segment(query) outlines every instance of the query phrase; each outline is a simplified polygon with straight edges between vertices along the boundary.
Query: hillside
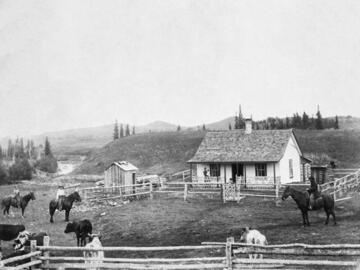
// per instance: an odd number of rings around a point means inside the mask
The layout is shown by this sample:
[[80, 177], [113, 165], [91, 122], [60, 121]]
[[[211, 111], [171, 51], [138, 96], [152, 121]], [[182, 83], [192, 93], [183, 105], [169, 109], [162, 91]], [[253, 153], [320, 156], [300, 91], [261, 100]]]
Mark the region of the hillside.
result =
[[184, 131], [180, 132], [168, 132], [146, 133], [123, 138], [108, 144], [102, 148], [94, 150], [80, 167], [73, 173], [85, 173], [94, 174], [102, 173], [106, 167], [114, 161], [119, 160], [126, 160], [132, 163], [142, 171], [140, 172], [161, 174], [179, 171], [188, 168], [186, 161], [193, 156], [205, 133], [197, 131]]
[[[159, 174], [174, 172], [189, 168], [185, 161], [190, 159], [196, 151], [205, 133], [196, 131], [184, 131], [180, 132], [145, 133], [121, 139], [115, 142], [111, 142], [101, 149], [94, 150], [79, 169], [74, 173], [102, 173], [107, 165], [116, 160], [127, 160], [139, 167], [142, 172]], [[337, 162], [338, 167], [360, 167], [360, 130], [295, 130], [300, 145], [305, 153], [325, 153]]]

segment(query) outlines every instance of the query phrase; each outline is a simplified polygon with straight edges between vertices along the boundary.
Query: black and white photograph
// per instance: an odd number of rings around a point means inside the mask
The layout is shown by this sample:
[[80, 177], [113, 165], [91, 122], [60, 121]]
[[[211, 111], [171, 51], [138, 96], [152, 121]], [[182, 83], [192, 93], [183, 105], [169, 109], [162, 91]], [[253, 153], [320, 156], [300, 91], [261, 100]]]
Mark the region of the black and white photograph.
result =
[[172, 270], [203, 269], [233, 270], [241, 269], [360, 269], [360, 2], [355, 0], [0, 0], [0, 270], [123, 269]]

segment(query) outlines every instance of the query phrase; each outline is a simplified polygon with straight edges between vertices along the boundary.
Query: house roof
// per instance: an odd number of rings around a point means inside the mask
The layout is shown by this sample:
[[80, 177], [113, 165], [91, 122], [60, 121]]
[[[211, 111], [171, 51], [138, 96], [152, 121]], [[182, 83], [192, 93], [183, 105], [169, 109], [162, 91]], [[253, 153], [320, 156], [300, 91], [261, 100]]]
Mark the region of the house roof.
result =
[[244, 130], [239, 130], [216, 132], [208, 132], [204, 138], [193, 158], [187, 162], [194, 163], [215, 162], [219, 163], [228, 162], [278, 162], [283, 156], [288, 143], [293, 134], [296, 143], [296, 139], [292, 129], [289, 130], [252, 130], [251, 134], [245, 134]]
[[113, 165], [115, 165], [119, 167], [123, 170], [126, 171], [130, 171], [137, 170], [139, 169], [130, 163], [126, 161], [117, 161], [112, 163], [110, 163], [112, 164], [105, 169], [107, 169]]

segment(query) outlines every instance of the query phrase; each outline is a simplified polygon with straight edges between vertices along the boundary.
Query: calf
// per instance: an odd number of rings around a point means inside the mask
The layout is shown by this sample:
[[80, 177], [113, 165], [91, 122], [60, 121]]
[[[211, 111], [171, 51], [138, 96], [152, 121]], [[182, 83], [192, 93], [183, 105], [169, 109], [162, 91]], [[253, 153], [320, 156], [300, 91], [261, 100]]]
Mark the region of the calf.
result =
[[0, 224], [0, 242], [1, 240], [5, 241], [9, 241], [13, 240], [18, 237], [19, 233], [26, 230], [24, 225], [18, 225], [4, 224]]
[[[91, 238], [89, 237], [92, 233], [92, 225], [90, 221], [86, 219], [78, 222], [75, 221], [68, 223], [64, 232], [65, 233], [75, 232], [77, 239], [77, 246], [85, 246], [86, 242], [86, 237]], [[81, 243], [80, 241], [81, 239]]]
[[[250, 229], [247, 227], [242, 230], [240, 241], [240, 242], [244, 242], [248, 244], [261, 245], [267, 245], [268, 243], [265, 236], [258, 231], [259, 230]], [[258, 254], [249, 254], [249, 258], [252, 259], [252, 258], [256, 259]], [[262, 259], [263, 257], [262, 253], [261, 255], [260, 253], [259, 258]]]
[[24, 250], [25, 247], [29, 247], [30, 245], [30, 241], [35, 240], [36, 240], [37, 247], [38, 246], [43, 246], [43, 242], [44, 236], [45, 236], [49, 235], [45, 232], [35, 233], [29, 233], [28, 231], [24, 231], [19, 233], [18, 237], [14, 240], [14, 245], [13, 243], [14, 249], [15, 251], [22, 250]]
[[93, 239], [84, 247], [88, 248], [92, 248], [96, 250], [94, 251], [84, 251], [83, 253], [85, 260], [85, 264], [87, 265], [86, 269], [97, 270], [101, 268], [94, 267], [90, 267], [95, 265], [93, 264], [99, 264], [103, 262], [102, 260], [104, 257], [104, 251], [96, 251], [97, 248], [101, 248], [102, 246], [101, 242], [100, 241], [100, 234], [96, 235], [94, 234], [89, 236]]

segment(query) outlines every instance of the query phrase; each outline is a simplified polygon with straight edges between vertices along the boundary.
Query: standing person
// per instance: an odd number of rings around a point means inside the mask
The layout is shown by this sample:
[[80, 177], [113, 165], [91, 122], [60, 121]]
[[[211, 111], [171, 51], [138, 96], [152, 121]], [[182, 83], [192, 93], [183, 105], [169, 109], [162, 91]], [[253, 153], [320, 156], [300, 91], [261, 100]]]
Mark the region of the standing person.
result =
[[65, 197], [65, 193], [64, 186], [60, 185], [59, 184], [56, 196], [56, 198], [58, 202], [58, 208], [60, 212], [62, 209], [63, 204], [63, 200]]
[[208, 171], [206, 167], [205, 166], [203, 171], [204, 177], [204, 179], [208, 178]]
[[309, 210], [312, 210], [313, 206], [316, 201], [320, 196], [320, 193], [318, 189], [318, 184], [316, 182], [314, 177], [312, 176], [309, 177], [310, 185], [310, 189], [309, 187], [308, 191], [310, 195], [309, 202]]

